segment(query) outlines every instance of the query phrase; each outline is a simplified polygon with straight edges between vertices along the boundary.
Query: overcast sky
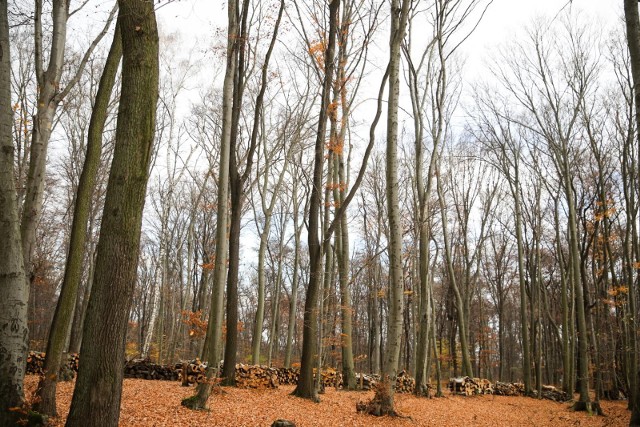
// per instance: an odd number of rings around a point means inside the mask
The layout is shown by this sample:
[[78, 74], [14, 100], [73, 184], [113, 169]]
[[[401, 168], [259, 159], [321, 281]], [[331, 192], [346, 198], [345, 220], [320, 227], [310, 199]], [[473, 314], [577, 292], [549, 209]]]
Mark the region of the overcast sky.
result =
[[[582, 12], [602, 25], [602, 28], [612, 26], [622, 14], [622, 2], [611, 0], [573, 0], [572, 5], [567, 5], [568, 0], [494, 0], [475, 34], [468, 41], [467, 50], [475, 54], [493, 47], [514, 34], [537, 16], [554, 16], [565, 7], [571, 7]], [[181, 0], [161, 7], [158, 13], [160, 24], [164, 27], [176, 28], [190, 36], [207, 39], [217, 25], [226, 25], [226, 2], [218, 0]]]

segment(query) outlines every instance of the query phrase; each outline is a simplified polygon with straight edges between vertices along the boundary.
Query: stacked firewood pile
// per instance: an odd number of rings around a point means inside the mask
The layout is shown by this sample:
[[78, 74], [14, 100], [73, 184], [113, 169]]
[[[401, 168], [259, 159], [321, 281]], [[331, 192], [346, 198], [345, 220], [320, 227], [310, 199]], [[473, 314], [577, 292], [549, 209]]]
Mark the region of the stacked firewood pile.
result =
[[176, 364], [175, 368], [178, 374], [178, 378], [182, 383], [183, 386], [189, 386], [187, 385], [203, 382], [205, 378], [205, 374], [207, 366], [206, 364], [201, 362], [199, 358], [193, 360]]
[[235, 374], [236, 386], [240, 388], [253, 388], [258, 389], [277, 388], [279, 384], [278, 370], [275, 368], [264, 366], [254, 365], [236, 364]]
[[136, 359], [126, 362], [124, 369], [124, 378], [131, 378], [151, 380], [161, 380], [174, 381], [178, 379], [179, 374], [175, 367], [170, 365], [161, 365], [153, 363], [147, 359]]
[[[235, 378], [237, 387], [244, 388], [254, 388], [258, 389], [269, 388], [277, 388], [280, 383], [280, 379], [281, 375], [278, 369], [265, 366], [241, 364], [236, 364], [235, 369]], [[176, 369], [183, 386], [204, 382], [206, 375], [207, 364], [202, 362], [198, 359], [190, 361], [176, 364]]]
[[397, 376], [396, 383], [396, 387], [395, 391], [401, 393], [412, 393], [415, 391], [415, 387], [416, 383], [414, 378], [410, 376], [407, 372], [403, 370], [403, 371], [399, 372]]
[[[464, 377], [458, 378], [451, 378], [449, 382], [449, 387], [452, 393], [468, 396], [479, 394], [490, 394], [504, 396], [525, 396], [525, 391], [524, 384], [520, 383], [514, 383], [498, 382], [492, 383], [485, 379]], [[569, 400], [567, 394], [553, 386], [542, 385], [542, 398], [559, 402], [563, 402]], [[531, 397], [537, 397], [537, 391], [533, 390]]]
[[481, 394], [496, 394], [494, 386], [489, 380], [485, 379], [466, 377], [460, 377], [456, 378], [451, 378], [448, 386], [452, 393], [462, 395], [469, 396]]
[[[63, 354], [63, 361], [66, 357], [66, 361], [60, 366], [59, 379], [66, 381], [73, 379], [78, 370], [79, 362], [78, 354], [73, 353], [73, 354]], [[26, 373], [29, 374], [36, 374], [40, 375], [44, 374], [44, 369], [45, 353], [30, 351], [27, 356]]]
[[485, 379], [466, 377], [459, 377], [449, 379], [449, 388], [452, 393], [469, 396], [480, 394], [494, 394], [494, 389], [492, 383]]
[[[321, 372], [321, 379], [323, 387], [329, 387], [338, 388], [342, 387], [343, 382], [342, 379], [342, 374], [338, 372], [332, 368], [327, 368]], [[314, 378], [317, 371], [314, 368]]]
[[[396, 379], [396, 386], [395, 391], [399, 393], [413, 393], [415, 390], [416, 383], [414, 378], [410, 376], [405, 370], [399, 372]], [[381, 375], [373, 375], [360, 373], [356, 373], [356, 383], [358, 388], [366, 391], [374, 389], [377, 383], [381, 381]]]
[[[525, 391], [524, 384], [520, 383], [512, 383], [496, 382], [494, 394], [506, 396], [521, 396], [525, 395]], [[560, 390], [553, 386], [549, 385], [543, 385], [541, 392], [542, 398], [559, 402], [564, 402], [570, 400], [570, 397], [564, 391]], [[537, 390], [532, 390], [532, 397], [537, 397]]]
[[296, 385], [299, 379], [300, 372], [299, 369], [293, 368], [277, 368], [277, 372], [279, 384], [284, 385]]
[[494, 386], [494, 394], [504, 396], [521, 396], [524, 392], [524, 385], [520, 383], [511, 383], [501, 382], [497, 381]]
[[[559, 402], [564, 402], [570, 400], [570, 397], [564, 391], [560, 390], [553, 386], [549, 385], [543, 385], [541, 392], [542, 398]], [[537, 396], [537, 390], [533, 392], [535, 392]]]
[[380, 378], [378, 375], [374, 375], [361, 373], [356, 373], [356, 382], [359, 389], [367, 391], [373, 389]]

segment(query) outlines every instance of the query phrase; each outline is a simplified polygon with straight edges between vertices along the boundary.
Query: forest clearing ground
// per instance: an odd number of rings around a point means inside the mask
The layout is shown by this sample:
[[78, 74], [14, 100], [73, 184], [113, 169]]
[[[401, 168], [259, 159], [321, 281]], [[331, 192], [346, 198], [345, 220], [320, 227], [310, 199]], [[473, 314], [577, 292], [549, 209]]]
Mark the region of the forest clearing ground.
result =
[[[583, 412], [574, 412], [569, 409], [570, 404], [520, 397], [486, 396], [464, 397], [451, 395], [445, 390], [446, 398], [436, 399], [417, 398], [407, 394], [396, 394], [396, 407], [400, 414], [411, 418], [399, 419], [384, 417], [379, 418], [356, 413], [356, 401], [372, 399], [374, 392], [346, 392], [328, 388], [318, 404], [291, 396], [292, 386], [281, 386], [277, 389], [267, 390], [224, 388], [211, 396], [209, 412], [195, 412], [180, 406], [180, 400], [193, 394], [194, 387], [181, 387], [179, 382], [125, 379], [124, 384], [120, 422], [121, 426], [269, 426], [278, 418], [290, 419], [298, 426], [441, 426], [449, 425], [482, 426], [628, 426], [630, 413], [626, 409], [626, 401], [613, 402], [601, 401], [606, 417], [590, 416]], [[63, 382], [58, 384], [57, 402], [59, 417], [50, 421], [52, 426], [63, 426], [70, 404], [75, 382]], [[25, 379], [25, 390], [28, 400], [32, 397], [37, 381], [37, 375], [27, 375]]]

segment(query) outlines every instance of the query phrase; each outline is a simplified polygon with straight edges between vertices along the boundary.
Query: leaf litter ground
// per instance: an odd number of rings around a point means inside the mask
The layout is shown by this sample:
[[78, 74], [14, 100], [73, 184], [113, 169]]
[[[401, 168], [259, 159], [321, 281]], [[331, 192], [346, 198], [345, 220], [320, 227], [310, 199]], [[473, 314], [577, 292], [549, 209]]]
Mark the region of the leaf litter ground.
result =
[[[219, 388], [209, 401], [210, 411], [192, 411], [180, 406], [180, 400], [193, 394], [194, 387], [183, 387], [177, 382], [124, 379], [120, 426], [269, 426], [277, 419], [288, 419], [300, 427], [315, 426], [467, 426], [628, 426], [630, 413], [626, 409], [626, 402], [601, 402], [606, 416], [590, 416], [586, 413], [571, 411], [570, 404], [520, 397], [486, 396], [465, 397], [451, 395], [445, 390], [446, 397], [437, 399], [418, 398], [407, 394], [396, 394], [396, 407], [399, 413], [407, 418], [376, 417], [356, 413], [356, 402], [372, 399], [373, 392], [346, 392], [328, 388], [318, 404], [291, 396], [294, 386], [282, 386], [274, 390], [262, 390]], [[59, 417], [51, 420], [52, 426], [63, 426], [68, 412], [75, 382], [64, 382], [58, 384], [57, 405]], [[31, 399], [37, 383], [37, 377], [29, 374], [24, 381], [27, 398]]]

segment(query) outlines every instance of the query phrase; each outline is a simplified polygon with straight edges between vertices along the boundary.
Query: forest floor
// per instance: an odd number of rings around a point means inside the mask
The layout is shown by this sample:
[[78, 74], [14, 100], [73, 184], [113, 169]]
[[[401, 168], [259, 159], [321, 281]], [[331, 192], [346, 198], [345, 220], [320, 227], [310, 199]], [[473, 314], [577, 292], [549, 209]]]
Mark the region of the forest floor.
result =
[[[347, 392], [328, 388], [318, 404], [291, 396], [292, 386], [282, 386], [277, 389], [265, 390], [218, 388], [209, 401], [210, 411], [192, 411], [180, 406], [180, 400], [193, 394], [194, 387], [183, 387], [177, 382], [125, 379], [124, 384], [120, 422], [121, 426], [268, 426], [277, 419], [287, 419], [299, 426], [441, 426], [445, 425], [472, 426], [628, 426], [630, 413], [626, 409], [626, 401], [612, 402], [604, 401], [600, 403], [607, 416], [590, 416], [586, 413], [572, 411], [569, 404], [522, 397], [484, 396], [465, 397], [451, 395], [445, 390], [445, 398], [433, 399], [419, 398], [406, 394], [396, 394], [396, 410], [406, 418], [375, 417], [356, 413], [356, 402], [369, 400], [374, 392]], [[59, 417], [51, 420], [52, 426], [63, 426], [69, 407], [75, 382], [63, 382], [58, 385], [57, 401]], [[29, 374], [24, 381], [27, 398], [31, 399], [37, 383], [37, 377]]]

